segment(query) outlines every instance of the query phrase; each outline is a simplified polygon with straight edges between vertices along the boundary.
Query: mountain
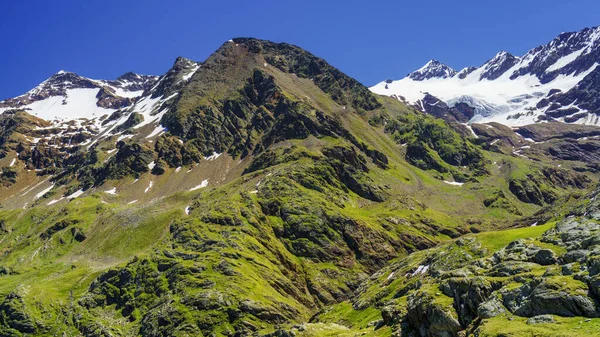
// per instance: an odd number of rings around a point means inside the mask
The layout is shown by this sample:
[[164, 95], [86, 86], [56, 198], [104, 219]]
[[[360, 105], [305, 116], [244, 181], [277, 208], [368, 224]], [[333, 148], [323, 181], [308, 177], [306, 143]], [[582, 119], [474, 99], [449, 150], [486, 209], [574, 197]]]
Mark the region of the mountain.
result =
[[448, 78], [452, 77], [456, 75], [456, 71], [446, 65], [439, 62], [435, 60], [430, 60], [427, 64], [418, 70], [409, 74], [408, 77], [409, 78], [416, 81], [420, 81], [427, 80], [433, 78]]
[[388, 80], [371, 87], [372, 91], [378, 94], [397, 97], [409, 103], [428, 109], [422, 102], [426, 94], [433, 95], [453, 108], [460, 104], [465, 104], [476, 111], [471, 122], [497, 122], [507, 125], [522, 125], [547, 121], [558, 121], [568, 123], [600, 125], [600, 110], [597, 99], [600, 56], [600, 26], [571, 33], [563, 33], [549, 43], [535, 48], [518, 58], [503, 50], [479, 67], [468, 67], [458, 72], [436, 61], [430, 61], [422, 68], [397, 81]]
[[[556, 315], [553, 319], [569, 326], [555, 331], [564, 334], [571, 326], [589, 318], [591, 327], [599, 325], [594, 265], [595, 240], [570, 242], [574, 232], [595, 235], [595, 190], [600, 178], [600, 132], [593, 126], [547, 123], [511, 128], [497, 123], [461, 125], [472, 111], [466, 106], [449, 107], [433, 95], [426, 99], [438, 114], [426, 113], [393, 98], [378, 95], [324, 60], [297, 46], [250, 38], [236, 38], [226, 42], [202, 63], [178, 57], [169, 71], [158, 77], [128, 74], [115, 81], [96, 81], [65, 73], [56, 75], [29, 94], [5, 101], [0, 122], [0, 336], [343, 336], [370, 335], [459, 336], [476, 329], [488, 333], [511, 319], [522, 323], [543, 313]], [[539, 281], [547, 281], [544, 311], [526, 310], [530, 297], [517, 295], [515, 289], [528, 290]], [[500, 295], [504, 296], [491, 324], [478, 307]], [[432, 64], [418, 76], [456, 76], [443, 66]], [[562, 223], [573, 215], [586, 224], [571, 233]], [[95, 90], [80, 101], [73, 99], [80, 90]], [[113, 103], [106, 106], [101, 91], [112, 92]], [[480, 276], [484, 290], [463, 284], [477, 284]], [[39, 104], [60, 99], [61, 105]], [[69, 108], [74, 114], [60, 115]]]
[[138, 97], [156, 81], [156, 77], [129, 73], [123, 75], [113, 81], [93, 80], [79, 76], [70, 72], [60, 71], [25, 94], [18, 97], [0, 101], [0, 112], [15, 109], [27, 111], [31, 114], [47, 120], [53, 120], [57, 118], [64, 120], [99, 117], [104, 114], [111, 113], [118, 109], [128, 107], [133, 103], [134, 99]]

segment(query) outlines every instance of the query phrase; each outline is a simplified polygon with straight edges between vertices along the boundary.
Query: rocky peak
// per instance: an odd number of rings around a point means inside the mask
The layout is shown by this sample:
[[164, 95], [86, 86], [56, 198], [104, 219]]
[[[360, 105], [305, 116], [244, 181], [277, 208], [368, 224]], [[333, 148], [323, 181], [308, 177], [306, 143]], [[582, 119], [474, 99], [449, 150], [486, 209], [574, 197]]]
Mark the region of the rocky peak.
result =
[[113, 81], [104, 81], [109, 85], [123, 89], [126, 91], [142, 91], [147, 89], [151, 87], [158, 80], [158, 76], [150, 75], [142, 75], [132, 72], [128, 72], [118, 77]]
[[434, 78], [446, 78], [453, 77], [456, 73], [456, 71], [450, 67], [436, 60], [431, 60], [421, 68], [409, 74], [408, 77], [416, 81], [421, 81]]
[[577, 32], [572, 32], [562, 33], [549, 43], [535, 48], [529, 51], [522, 59], [531, 61], [511, 75], [511, 79], [527, 74], [531, 74], [537, 76], [542, 83], [547, 83], [553, 80], [560, 75], [577, 75], [590, 69], [600, 57], [600, 27], [586, 28]]
[[157, 79], [150, 89], [145, 92], [144, 96], [150, 94], [154, 98], [163, 96], [167, 96], [179, 90], [188, 82], [191, 77], [200, 67], [201, 63], [179, 56], [176, 59], [170, 70], [165, 74]]
[[496, 79], [518, 63], [520, 59], [505, 51], [501, 51], [494, 56], [494, 57], [484, 64], [484, 70], [479, 78], [482, 80], [486, 79], [488, 80], [492, 80]]

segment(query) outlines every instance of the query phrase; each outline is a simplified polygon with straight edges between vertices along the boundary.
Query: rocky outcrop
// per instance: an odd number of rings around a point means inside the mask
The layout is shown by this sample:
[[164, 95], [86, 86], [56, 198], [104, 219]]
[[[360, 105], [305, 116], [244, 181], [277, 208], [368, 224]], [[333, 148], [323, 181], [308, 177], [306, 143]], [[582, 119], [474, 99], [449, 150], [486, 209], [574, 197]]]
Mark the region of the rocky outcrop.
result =
[[463, 330], [459, 322], [449, 309], [437, 304], [432, 296], [423, 292], [418, 292], [408, 297], [407, 307], [408, 309], [407, 320], [410, 325], [417, 333], [420, 337], [453, 337], [458, 336], [458, 332]]
[[25, 306], [21, 297], [15, 292], [8, 294], [0, 305], [0, 334], [7, 336], [19, 336], [22, 334], [36, 334], [38, 331], [38, 327], [35, 322], [25, 311]]

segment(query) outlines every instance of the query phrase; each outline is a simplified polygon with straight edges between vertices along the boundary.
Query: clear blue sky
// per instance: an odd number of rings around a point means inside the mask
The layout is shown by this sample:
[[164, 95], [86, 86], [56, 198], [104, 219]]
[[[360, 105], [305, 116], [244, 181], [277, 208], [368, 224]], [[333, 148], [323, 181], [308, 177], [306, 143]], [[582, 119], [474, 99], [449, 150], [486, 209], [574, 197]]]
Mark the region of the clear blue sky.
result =
[[529, 49], [549, 41], [561, 32], [578, 30], [587, 27], [600, 25], [600, 0], [557, 1], [553, 0], [509, 0], [489, 2], [472, 0], [334, 1], [322, 0], [278, 1], [170, 1], [152, 0], [140, 1], [30, 0], [26, 1], [0, 1], [0, 99], [22, 94], [57, 71], [64, 69], [91, 78], [113, 79], [128, 71], [160, 75], [169, 69], [178, 55], [201, 62], [224, 42], [233, 37], [248, 36], [296, 44], [327, 60], [332, 64], [367, 85], [372, 85], [387, 78], [397, 79], [420, 67], [432, 57], [458, 69], [470, 65], [480, 65], [501, 49], [520, 56]]

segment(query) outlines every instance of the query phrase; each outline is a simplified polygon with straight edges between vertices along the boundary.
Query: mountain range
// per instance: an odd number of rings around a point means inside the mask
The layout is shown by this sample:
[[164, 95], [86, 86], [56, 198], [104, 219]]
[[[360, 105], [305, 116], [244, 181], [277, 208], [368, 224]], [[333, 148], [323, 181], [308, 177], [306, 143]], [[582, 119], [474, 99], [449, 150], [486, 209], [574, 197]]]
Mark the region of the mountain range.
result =
[[465, 115], [472, 122], [496, 122], [511, 126], [523, 125], [548, 121], [593, 125], [600, 125], [600, 106], [597, 99], [600, 57], [600, 26], [571, 33], [563, 33], [547, 44], [532, 49], [519, 58], [503, 50], [479, 67], [468, 67], [458, 71], [436, 60], [432, 60], [420, 69], [397, 81], [387, 80], [377, 84], [370, 89], [374, 92], [383, 95], [394, 96], [425, 111], [430, 109], [426, 98], [427, 94], [434, 96], [452, 108], [458, 105], [467, 105], [474, 110]]
[[[299, 46], [250, 38], [235, 38], [224, 43], [202, 63], [179, 57], [162, 77], [127, 73], [114, 80], [93, 80], [62, 70], [23, 95], [0, 102], [0, 336], [468, 336], [587, 336], [600, 328], [599, 205], [600, 130], [593, 121], [598, 28], [565, 35], [519, 59], [503, 52], [483, 66], [457, 72], [434, 60], [401, 81], [386, 81], [369, 88]], [[556, 117], [567, 105], [578, 112]], [[566, 103], [576, 94], [577, 104]]]

